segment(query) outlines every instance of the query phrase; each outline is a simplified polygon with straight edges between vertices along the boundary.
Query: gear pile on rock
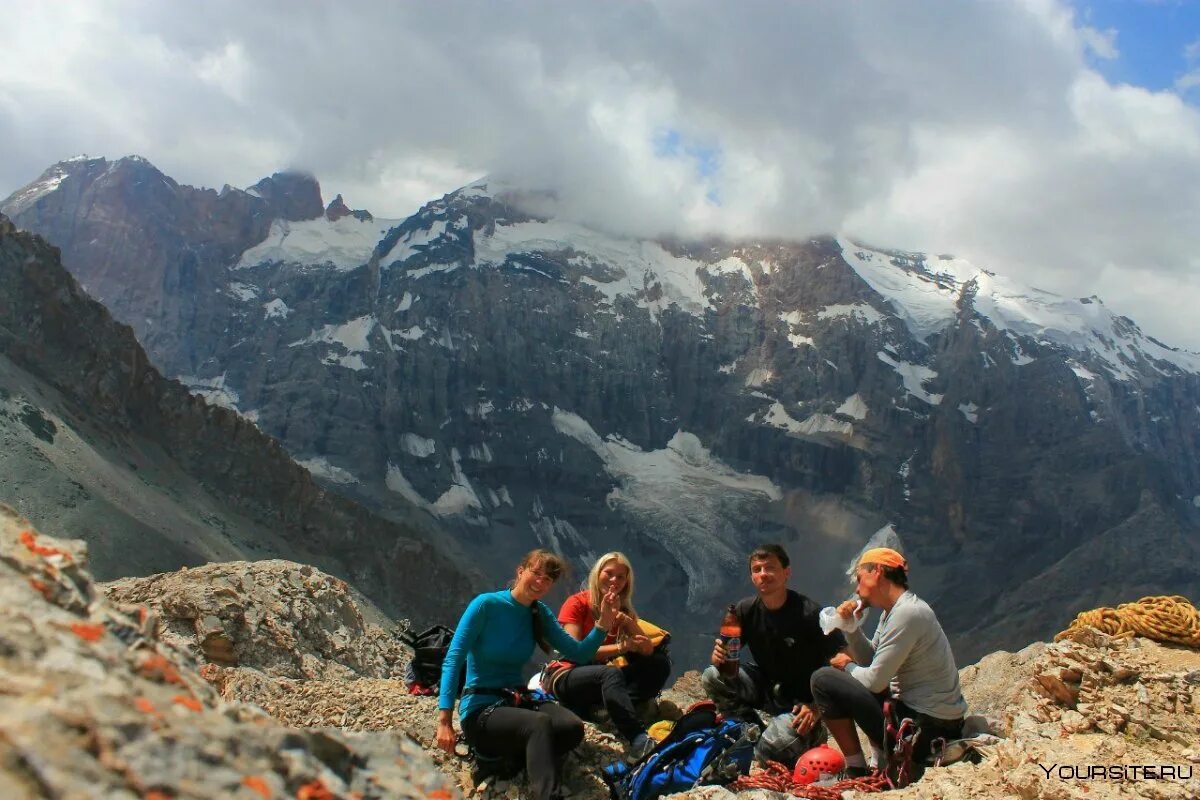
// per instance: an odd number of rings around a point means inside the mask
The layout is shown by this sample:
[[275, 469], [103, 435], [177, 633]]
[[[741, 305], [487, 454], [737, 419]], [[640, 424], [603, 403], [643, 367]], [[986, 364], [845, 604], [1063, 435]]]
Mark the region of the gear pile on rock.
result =
[[[42, 537], [6, 508], [0, 507], [0, 780], [6, 800], [44, 797], [333, 799], [472, 796], [485, 800], [516, 800], [524, 790], [520, 782], [473, 785], [467, 763], [434, 748], [436, 698], [407, 695], [401, 675], [409, 654], [390, 631], [366, 621], [363, 608], [345, 583], [308, 566], [279, 561], [225, 563], [98, 586], [90, 581], [81, 544]], [[1006, 739], [981, 749], [982, 762], [930, 768], [919, 782], [888, 796], [929, 800], [939, 798], [1190, 798], [1200, 793], [1200, 650], [1077, 626], [1055, 644], [1036, 643], [1018, 653], [995, 653], [961, 671], [963, 688], [973, 712], [987, 716]], [[585, 742], [567, 762], [567, 787], [575, 800], [607, 799], [599, 769], [623, 755], [620, 743], [606, 728], [588, 725]], [[664, 697], [682, 708], [699, 698], [698, 674], [684, 675]], [[680, 796], [722, 800], [735, 794], [722, 787], [703, 787]], [[788, 797], [764, 788], [737, 793], [739, 800]]]

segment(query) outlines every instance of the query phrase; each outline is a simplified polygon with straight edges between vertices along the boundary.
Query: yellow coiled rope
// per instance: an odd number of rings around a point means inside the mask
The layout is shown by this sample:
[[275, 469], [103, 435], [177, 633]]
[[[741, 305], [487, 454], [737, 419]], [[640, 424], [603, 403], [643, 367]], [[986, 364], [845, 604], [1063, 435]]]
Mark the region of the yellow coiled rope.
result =
[[1099, 608], [1080, 613], [1069, 626], [1055, 637], [1055, 642], [1065, 638], [1074, 630], [1085, 627], [1095, 628], [1106, 634], [1115, 636], [1136, 635], [1162, 642], [1178, 644], [1200, 649], [1200, 612], [1187, 598], [1180, 596], [1149, 596], [1134, 602], [1123, 604], [1115, 608]]

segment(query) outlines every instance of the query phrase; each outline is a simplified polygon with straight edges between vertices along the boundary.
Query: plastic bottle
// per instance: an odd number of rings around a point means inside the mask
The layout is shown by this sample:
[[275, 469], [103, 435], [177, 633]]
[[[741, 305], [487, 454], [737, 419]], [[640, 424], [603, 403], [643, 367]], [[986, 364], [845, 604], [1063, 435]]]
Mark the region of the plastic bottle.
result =
[[740, 668], [741, 625], [736, 613], [735, 606], [730, 603], [723, 618], [720, 628], [720, 638], [726, 650], [726, 656], [723, 662], [717, 667], [721, 676], [727, 679], [736, 677]]

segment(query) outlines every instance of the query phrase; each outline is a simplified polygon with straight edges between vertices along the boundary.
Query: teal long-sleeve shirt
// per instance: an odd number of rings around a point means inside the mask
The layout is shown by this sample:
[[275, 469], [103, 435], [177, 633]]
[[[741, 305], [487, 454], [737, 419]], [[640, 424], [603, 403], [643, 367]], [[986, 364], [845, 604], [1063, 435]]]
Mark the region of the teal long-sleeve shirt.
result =
[[[522, 686], [522, 668], [529, 659], [536, 645], [533, 635], [531, 607], [522, 605], [507, 589], [477, 596], [468, 606], [460, 620], [444, 661], [440, 686], [438, 709], [444, 710], [454, 709], [460, 672], [465, 663], [467, 688], [497, 688]], [[608, 633], [598, 625], [582, 640], [577, 640], [564, 630], [548, 607], [539, 600], [532, 607], [540, 616], [546, 641], [566, 658], [579, 663], [589, 663]], [[459, 706], [459, 718], [464, 718], [497, 701], [496, 696], [469, 694], [464, 696]]]

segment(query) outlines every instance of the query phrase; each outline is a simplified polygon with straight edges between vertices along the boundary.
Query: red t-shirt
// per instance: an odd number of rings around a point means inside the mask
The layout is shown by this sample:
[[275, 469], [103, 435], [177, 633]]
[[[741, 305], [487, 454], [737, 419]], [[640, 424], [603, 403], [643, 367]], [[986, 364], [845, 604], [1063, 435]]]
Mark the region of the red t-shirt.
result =
[[[581, 625], [582, 637], [588, 634], [595, 628], [595, 618], [590, 604], [589, 593], [585, 590], [569, 596], [560, 609], [558, 620], [562, 625], [573, 624]], [[606, 638], [603, 644], [607, 645], [616, 643], [616, 638], [610, 633]]]

